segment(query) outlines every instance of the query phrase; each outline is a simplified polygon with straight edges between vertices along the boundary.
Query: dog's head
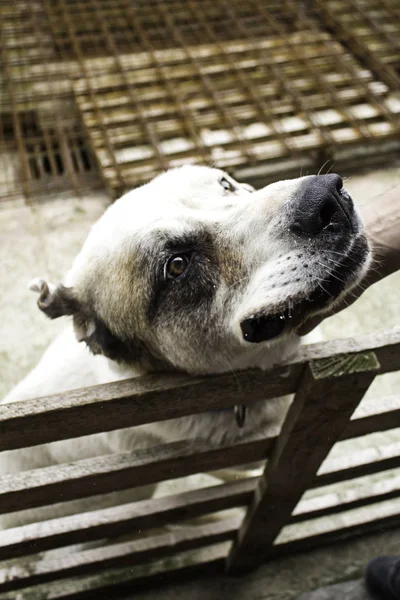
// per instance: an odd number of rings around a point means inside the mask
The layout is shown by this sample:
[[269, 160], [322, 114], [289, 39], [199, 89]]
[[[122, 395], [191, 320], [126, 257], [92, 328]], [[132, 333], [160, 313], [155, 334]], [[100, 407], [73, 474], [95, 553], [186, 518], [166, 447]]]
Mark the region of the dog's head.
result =
[[235, 181], [220, 169], [187, 166], [166, 172], [145, 185], [125, 195], [111, 206], [94, 226], [64, 283], [56, 287], [42, 281], [36, 282], [40, 308], [51, 318], [72, 314], [78, 340], [86, 342], [94, 353], [101, 353], [115, 360], [146, 368], [172, 368], [193, 372], [213, 372], [262, 363], [274, 345], [287, 343], [308, 316], [327, 310], [361, 278], [370, 262], [368, 245], [352, 202], [338, 175], [309, 176], [275, 183], [257, 191]]

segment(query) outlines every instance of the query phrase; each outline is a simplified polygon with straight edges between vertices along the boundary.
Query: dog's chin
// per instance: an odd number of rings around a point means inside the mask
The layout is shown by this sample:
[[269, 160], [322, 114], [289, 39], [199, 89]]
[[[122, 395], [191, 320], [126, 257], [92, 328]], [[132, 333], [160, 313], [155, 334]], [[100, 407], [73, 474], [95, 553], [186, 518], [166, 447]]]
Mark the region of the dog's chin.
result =
[[269, 342], [282, 336], [283, 334], [298, 330], [308, 319], [317, 315], [330, 314], [338, 303], [342, 301], [360, 281], [366, 273], [370, 260], [370, 251], [365, 236], [361, 235], [355, 239], [349, 251], [337, 265], [333, 271], [329, 271], [325, 277], [319, 280], [307, 295], [295, 296], [286, 300], [285, 305], [277, 308], [272, 311], [262, 311], [241, 322], [240, 326], [244, 340], [251, 343]]

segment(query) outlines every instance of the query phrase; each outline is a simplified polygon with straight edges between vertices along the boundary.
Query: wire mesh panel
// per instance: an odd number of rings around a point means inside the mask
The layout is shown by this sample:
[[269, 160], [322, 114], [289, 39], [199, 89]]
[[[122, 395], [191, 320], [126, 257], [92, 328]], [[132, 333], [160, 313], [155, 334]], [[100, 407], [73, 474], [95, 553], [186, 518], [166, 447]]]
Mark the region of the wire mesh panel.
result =
[[367, 152], [378, 153], [383, 149], [371, 143], [398, 137], [400, 103], [390, 96], [387, 86], [362, 65], [310, 16], [289, 1], [265, 6], [254, 1], [219, 2], [167, 2], [159, 0], [134, 4], [127, 0], [120, 0], [111, 6], [98, 0], [69, 3], [60, 1], [51, 4], [51, 17], [58, 25], [65, 49], [80, 62], [82, 75], [75, 83], [76, 99], [105, 179], [110, 187], [118, 192], [146, 181], [163, 169], [185, 163], [214, 163], [240, 177], [251, 178], [257, 176], [273, 179], [289, 170], [314, 169], [327, 158], [349, 160], [343, 149], [349, 145], [356, 161], [362, 159]]
[[74, 98], [67, 64], [60, 63], [45, 11], [41, 2], [10, 2], [0, 1], [0, 10], [0, 199], [22, 194], [27, 198], [39, 193], [70, 189], [77, 190], [98, 179], [94, 157], [91, 152]]
[[378, 73], [381, 79], [394, 89], [400, 89], [400, 0], [316, 0], [316, 5], [324, 21], [335, 31], [335, 35], [372, 68]]
[[[330, 0], [328, 18], [318, 2], [307, 9], [292, 0], [264, 3], [253, 0], [116, 0], [40, 0], [10, 4], [0, 0], [3, 92], [0, 101], [0, 143], [2, 150], [0, 184], [0, 198], [21, 192], [27, 197], [43, 192], [67, 188], [76, 190], [99, 183], [99, 174], [114, 194], [142, 183], [168, 167], [188, 163], [211, 163], [229, 170], [238, 178], [267, 181], [318, 169], [328, 159], [334, 160], [336, 169], [372, 162], [399, 148], [400, 101], [392, 93], [395, 86], [355, 50], [338, 28], [340, 42], [330, 20], [338, 1]], [[377, 59], [395, 69], [395, 19], [389, 24], [381, 17], [386, 46], [370, 46]], [[397, 14], [397, 0], [381, 0], [382, 6]], [[375, 15], [360, 2], [356, 5], [360, 15]]]

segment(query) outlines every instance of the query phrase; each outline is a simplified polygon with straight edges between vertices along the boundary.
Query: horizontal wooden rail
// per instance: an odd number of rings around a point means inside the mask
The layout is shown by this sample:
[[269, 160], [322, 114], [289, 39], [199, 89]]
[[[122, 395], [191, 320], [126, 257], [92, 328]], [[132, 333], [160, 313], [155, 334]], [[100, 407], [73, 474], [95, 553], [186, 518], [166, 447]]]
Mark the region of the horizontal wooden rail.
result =
[[44, 562], [34, 558], [29, 562], [24, 561], [24, 568], [14, 574], [12, 580], [8, 576], [8, 569], [0, 569], [0, 592], [15, 590], [65, 578], [90, 574], [97, 571], [136, 565], [181, 552], [232, 540], [238, 529], [241, 520], [240, 516], [226, 519], [204, 525], [184, 527], [174, 532], [156, 536], [143, 538], [135, 541], [121, 543], [64, 555], [62, 558], [50, 558]]
[[[339, 356], [346, 353], [355, 353], [374, 350], [380, 365], [380, 373], [400, 370], [400, 328], [391, 331], [301, 347], [292, 358], [268, 371], [253, 370], [207, 377], [193, 378], [183, 375], [150, 375], [128, 380], [95, 386], [51, 396], [0, 406], [0, 450], [8, 450], [122, 428], [230, 407], [241, 402], [250, 403], [295, 392], [306, 363], [311, 360]], [[164, 400], [168, 393], [168, 403]]]
[[49, 520], [8, 529], [1, 532], [0, 541], [0, 560], [4, 560], [69, 545], [101, 539], [109, 539], [146, 529], [156, 528], [180, 521], [194, 518], [223, 510], [247, 505], [255, 488], [257, 477], [155, 499], [145, 500], [104, 509]]
[[[341, 522], [330, 524], [330, 527], [326, 526], [316, 533], [309, 534], [308, 521], [303, 524], [308, 531], [306, 535], [300, 535], [295, 539], [292, 538], [280, 540], [278, 539], [271, 552], [271, 557], [285, 555], [289, 553], [319, 547], [322, 545], [338, 541], [342, 541], [346, 538], [400, 526], [400, 513], [396, 502], [388, 502], [385, 507], [381, 502], [380, 507], [384, 506], [379, 515], [368, 506], [365, 506], [362, 516], [357, 516], [356, 512], [363, 509], [356, 509], [348, 513], [351, 517], [351, 523], [345, 524]], [[298, 527], [302, 524], [295, 524]], [[343, 510], [341, 515], [345, 514]]]
[[[311, 485], [311, 487], [319, 487], [349, 480], [354, 478], [373, 474], [399, 467], [400, 465], [400, 449], [398, 444], [391, 456], [383, 457], [374, 457], [371, 461], [371, 457], [367, 457], [361, 452], [354, 455], [355, 460], [353, 464], [346, 468], [341, 467], [319, 474]], [[356, 462], [359, 457], [360, 461]]]
[[393, 475], [393, 471], [389, 471], [387, 475], [384, 472], [384, 476], [377, 481], [373, 481], [368, 477], [361, 483], [359, 480], [354, 488], [344, 489], [339, 485], [325, 492], [325, 488], [319, 488], [317, 494], [311, 498], [302, 499], [298, 504], [290, 520], [289, 524], [299, 523], [305, 521], [333, 515], [379, 502], [382, 502], [400, 497], [400, 476]]
[[239, 402], [249, 403], [294, 392], [303, 367], [298, 364], [292, 367], [281, 367], [267, 374], [257, 370], [199, 378], [191, 378], [186, 375], [149, 375], [128, 380], [95, 386], [51, 396], [0, 406], [0, 450], [8, 450], [133, 426], [225, 408], [231, 408]]
[[[397, 398], [399, 408], [392, 410], [385, 410], [364, 416], [360, 416], [354, 419], [350, 420], [341, 437], [342, 440], [358, 437], [369, 434], [386, 431], [400, 427], [400, 397]], [[375, 407], [379, 410], [379, 406]], [[379, 401], [377, 398], [377, 404]]]
[[[132, 593], [132, 584], [136, 591], [150, 585], [165, 585], [170, 582], [174, 582], [198, 575], [212, 575], [223, 572], [224, 559], [228, 551], [230, 542], [224, 542], [211, 547], [193, 550], [177, 555], [172, 566], [170, 559], [156, 561], [148, 565], [115, 570], [108, 573], [103, 572], [83, 578], [75, 578], [47, 583], [32, 587], [24, 588], [23, 593], [25, 598], [45, 598], [49, 600], [99, 600], [99, 598], [108, 598], [121, 592]], [[0, 593], [0, 600], [11, 600], [8, 592]]]
[[[228, 407], [240, 402], [250, 403], [296, 391], [310, 368], [314, 374], [313, 385], [326, 398], [323, 383], [326, 379], [340, 391], [350, 381], [354, 399], [375, 375], [400, 369], [400, 329], [393, 332], [303, 347], [288, 361], [265, 373], [255, 370], [209, 377], [190, 378], [184, 375], [148, 376], [0, 407], [0, 450], [11, 449]], [[229, 564], [242, 565], [246, 544], [241, 547], [239, 561], [226, 542], [236, 540], [244, 530], [239, 514], [236, 518], [216, 520], [209, 524], [180, 528], [172, 534], [158, 535], [84, 551], [37, 563], [35, 557], [25, 560], [11, 578], [6, 568], [0, 571], [0, 600], [13, 590], [23, 589], [25, 593], [49, 593], [51, 598], [96, 598], [111, 586], [129, 589], [134, 580], [135, 589], [157, 579], [157, 573], [163, 573], [163, 581], [183, 577], [188, 573], [222, 571], [225, 558], [231, 550]], [[0, 512], [7, 513], [70, 500], [151, 484], [200, 472], [222, 469], [282, 455], [277, 447], [279, 436], [215, 448], [203, 443], [179, 442], [128, 453], [116, 454], [4, 476], [0, 479]], [[88, 541], [115, 537], [140, 530], [151, 529], [235, 507], [249, 507], [261, 488], [266, 501], [273, 482], [260, 488], [260, 479], [253, 478], [163, 498], [132, 503], [5, 530], [0, 539], [0, 561]], [[386, 502], [387, 507], [372, 520], [366, 512], [352, 523], [317, 526], [316, 533], [304, 532], [295, 539], [280, 534], [275, 544], [259, 549], [266, 557], [332, 542], [343, 537], [400, 524], [400, 517], [389, 501], [400, 497], [400, 485], [395, 481], [373, 487], [368, 481], [354, 494], [339, 494], [336, 501], [323, 491], [325, 486], [400, 466], [400, 449], [397, 444], [387, 444], [371, 456], [363, 451], [354, 452], [347, 460], [327, 458], [314, 480], [309, 479], [308, 488], [320, 488], [315, 502], [300, 501], [292, 517], [287, 505], [287, 518], [283, 525], [303, 527], [311, 520], [316, 523], [331, 515], [368, 510], [369, 505]], [[333, 437], [341, 441], [367, 434], [400, 427], [400, 411], [398, 398], [368, 401]], [[339, 420], [339, 408], [332, 402], [332, 416]], [[163, 559], [150, 564], [146, 562], [173, 555], [173, 563]], [[112, 568], [109, 574], [91, 575]], [[63, 423], [62, 433], [58, 430], [60, 419]], [[301, 438], [303, 429], [299, 426], [297, 433]], [[73, 577], [87, 575], [84, 581]], [[195, 549], [208, 545], [207, 551]], [[261, 524], [265, 520], [260, 508]], [[295, 473], [290, 469], [291, 482]]]
[[[6, 513], [59, 502], [60, 497], [65, 501], [154, 483], [167, 479], [171, 479], [202, 471], [210, 471], [269, 458], [268, 457], [277, 438], [271, 438], [252, 440], [233, 445], [213, 449], [202, 443], [179, 442], [128, 453], [123, 453], [88, 459], [65, 465], [58, 465], [2, 476], [0, 480], [0, 511]], [[347, 469], [339, 468], [319, 475], [312, 486], [316, 487], [391, 468], [399, 464], [400, 458], [395, 454], [364, 464], [363, 457], [355, 454], [352, 466]], [[347, 439], [356, 435], [374, 432], [374, 418], [370, 415], [349, 422], [341, 439]], [[398, 426], [398, 411], [390, 411], [382, 415], [378, 413], [375, 418], [384, 418], [386, 425]]]
[[[136, 502], [114, 507], [59, 518], [9, 529], [2, 532], [0, 540], [0, 561], [63, 546], [105, 538], [114, 538], [130, 532], [163, 526], [178, 521], [197, 517], [223, 510], [248, 504], [255, 489], [258, 478], [253, 477], [244, 480], [189, 492], [163, 498]], [[308, 508], [310, 501], [301, 501], [290, 520], [290, 524], [334, 514], [366, 505], [399, 497], [400, 493], [399, 481], [391, 477], [388, 481], [372, 483], [367, 479], [364, 486], [353, 491], [339, 492], [340, 497], [336, 502], [332, 502], [333, 492], [318, 494], [314, 500], [314, 505]], [[359, 455], [361, 461], [363, 454], [362, 450]], [[317, 500], [317, 508], [313, 507]]]
[[[0, 574], [4, 578], [0, 585], [0, 600], [11, 600], [6, 590], [23, 589], [25, 597], [50, 598], [54, 600], [68, 599], [81, 600], [93, 598], [106, 597], [108, 592], [124, 591], [132, 593], [132, 588], [136, 591], [143, 587], [164, 585], [171, 581], [179, 581], [188, 576], [222, 573], [224, 566], [224, 559], [230, 547], [227, 543], [183, 554], [174, 553], [225, 539], [233, 539], [241, 520], [234, 518], [211, 524], [192, 527], [190, 533], [183, 529], [172, 536], [164, 535], [92, 550], [83, 551], [75, 555], [65, 557], [58, 562], [49, 561], [45, 564], [27, 562], [28, 570], [14, 573], [14, 581], [5, 581], [6, 572]], [[271, 558], [310, 549], [340, 541], [348, 537], [387, 529], [400, 524], [400, 515], [387, 510], [387, 514], [377, 517], [373, 515], [348, 526], [344, 526], [276, 544], [271, 552]], [[149, 548], [155, 549], [154, 559], [160, 553], [166, 558], [141, 567], [140, 561], [147, 561]], [[89, 573], [96, 568], [102, 573], [78, 579], [69, 579], [62, 581], [63, 577]], [[108, 569], [116, 565], [136, 564], [133, 567], [104, 572], [103, 561]], [[174, 554], [173, 562], [169, 557]], [[41, 583], [48, 580], [52, 583]]]
[[84, 460], [65, 465], [59, 465], [3, 476], [0, 481], [0, 513], [6, 513], [56, 503], [61, 500], [66, 501], [154, 483], [165, 480], [178, 478], [202, 471], [206, 472], [267, 459], [274, 438], [264, 438], [228, 446], [222, 446], [212, 449], [208, 443], [198, 443], [179, 442], [157, 447]]

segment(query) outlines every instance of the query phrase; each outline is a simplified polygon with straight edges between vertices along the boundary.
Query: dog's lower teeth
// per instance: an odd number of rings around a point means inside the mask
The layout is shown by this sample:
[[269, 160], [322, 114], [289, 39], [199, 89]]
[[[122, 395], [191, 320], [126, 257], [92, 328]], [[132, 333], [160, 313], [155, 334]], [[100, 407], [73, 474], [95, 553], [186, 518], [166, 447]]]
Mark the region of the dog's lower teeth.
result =
[[285, 328], [286, 320], [285, 316], [281, 315], [276, 315], [272, 316], [263, 316], [246, 319], [240, 323], [243, 338], [250, 343], [259, 343], [263, 341], [267, 341], [279, 336]]

